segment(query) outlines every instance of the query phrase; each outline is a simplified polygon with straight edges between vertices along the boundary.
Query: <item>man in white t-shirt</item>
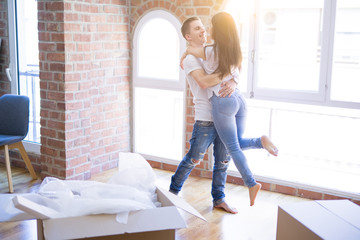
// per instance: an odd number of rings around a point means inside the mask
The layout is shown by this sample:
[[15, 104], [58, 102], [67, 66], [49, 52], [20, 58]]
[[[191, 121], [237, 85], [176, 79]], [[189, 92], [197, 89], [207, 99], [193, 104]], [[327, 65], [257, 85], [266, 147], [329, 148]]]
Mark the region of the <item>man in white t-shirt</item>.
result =
[[[185, 71], [187, 80], [191, 91], [193, 95], [193, 99], [195, 111], [195, 122], [190, 143], [190, 149], [181, 162], [171, 180], [170, 191], [176, 194], [178, 194], [193, 168], [201, 162], [208, 147], [213, 143], [214, 145], [214, 163], [211, 195], [212, 194], [214, 207], [223, 209], [230, 213], [237, 213], [236, 209], [228, 205], [225, 201], [225, 194], [224, 192], [227, 174], [227, 169], [231, 159], [225, 147], [218, 136], [212, 120], [211, 108], [211, 104], [208, 97], [206, 88], [217, 84], [221, 82], [217, 74], [208, 75], [204, 72], [201, 59], [188, 55], [183, 62], [183, 66]], [[195, 47], [203, 47], [206, 42], [206, 31], [200, 19], [195, 16], [186, 20], [182, 27], [182, 34], [189, 44]], [[226, 96], [233, 93], [237, 84], [233, 79], [225, 83], [227, 84], [220, 91], [220, 96]], [[201, 79], [205, 81], [197, 81], [194, 79]]]

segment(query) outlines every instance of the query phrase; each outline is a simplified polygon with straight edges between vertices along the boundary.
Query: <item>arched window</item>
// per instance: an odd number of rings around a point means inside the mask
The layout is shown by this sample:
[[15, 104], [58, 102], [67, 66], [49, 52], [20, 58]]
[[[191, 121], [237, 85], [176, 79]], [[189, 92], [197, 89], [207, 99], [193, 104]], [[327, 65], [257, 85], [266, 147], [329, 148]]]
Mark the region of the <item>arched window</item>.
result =
[[184, 105], [185, 77], [182, 70], [179, 67], [180, 54], [185, 50], [185, 41], [182, 37], [180, 31], [181, 25], [178, 19], [168, 12], [161, 10], [152, 11], [141, 18], [136, 27], [133, 40], [133, 88], [134, 118], [133, 131], [135, 152], [145, 155], [148, 159], [159, 160], [181, 160], [183, 154], [184, 142]]

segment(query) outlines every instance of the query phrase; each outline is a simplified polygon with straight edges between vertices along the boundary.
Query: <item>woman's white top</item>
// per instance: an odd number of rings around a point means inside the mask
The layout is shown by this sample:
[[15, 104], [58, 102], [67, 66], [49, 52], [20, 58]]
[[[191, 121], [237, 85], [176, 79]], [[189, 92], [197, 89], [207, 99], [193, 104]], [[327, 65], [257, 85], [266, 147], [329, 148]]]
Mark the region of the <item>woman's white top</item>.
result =
[[[203, 65], [204, 69], [207, 74], [211, 74], [214, 73], [218, 66], [218, 59], [215, 58], [215, 54], [214, 51], [213, 46], [209, 46], [205, 47], [205, 52], [206, 60], [203, 61]], [[238, 84], [239, 80], [239, 76], [240, 74], [238, 68], [234, 68], [231, 75], [229, 75], [225, 76], [222, 80], [222, 82], [227, 81], [234, 79]], [[207, 88], [207, 94], [208, 98], [212, 98], [213, 94], [219, 96], [219, 93], [218, 93], [221, 88], [221, 83], [217, 84], [217, 85]]]

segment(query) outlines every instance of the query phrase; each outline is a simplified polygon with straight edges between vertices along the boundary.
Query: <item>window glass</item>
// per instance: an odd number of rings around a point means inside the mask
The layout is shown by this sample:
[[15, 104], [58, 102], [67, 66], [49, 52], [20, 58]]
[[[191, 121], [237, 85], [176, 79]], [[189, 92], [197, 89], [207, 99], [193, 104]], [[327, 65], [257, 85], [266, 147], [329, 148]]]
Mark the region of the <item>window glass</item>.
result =
[[319, 85], [321, 38], [322, 13], [323, 7], [323, 0], [290, 1], [286, 0], [261, 0], [259, 6], [259, 13], [258, 22], [259, 26], [257, 52], [256, 58], [257, 62], [256, 76], [257, 86], [261, 88], [306, 91], [318, 91]]
[[136, 87], [135, 92], [135, 151], [140, 153], [163, 158], [177, 160], [181, 160], [182, 156], [183, 129], [184, 110], [183, 97], [183, 92], [177, 91], [164, 90]]
[[[244, 151], [250, 168], [255, 176], [267, 177], [271, 179], [283, 180], [288, 182], [299, 183], [310, 186], [315, 186], [345, 192], [360, 192], [360, 187], [358, 183], [360, 179], [360, 157], [357, 148], [358, 143], [357, 138], [360, 133], [360, 112], [356, 110], [294, 104], [271, 104], [267, 102], [248, 100], [249, 112], [244, 137], [259, 137], [265, 134], [269, 135], [279, 150], [279, 157], [274, 157], [270, 155], [263, 149], [248, 150]], [[233, 163], [228, 170], [237, 171]]]
[[185, 43], [180, 33], [181, 24], [173, 15], [165, 11], [159, 10], [155, 10], [150, 12], [141, 18], [135, 30], [133, 44], [134, 42], [133, 60], [134, 66], [133, 83], [134, 121], [134, 150], [139, 153], [146, 155], [147, 159], [162, 161], [180, 161], [183, 155], [184, 143], [184, 100], [185, 78], [180, 71], [179, 63], [180, 55], [180, 50], [185, 51]]
[[38, 48], [37, 11], [37, 1], [33, 0], [18, 0], [16, 3], [17, 15], [16, 13], [17, 21], [17, 33], [18, 69], [18, 82], [19, 94], [28, 96], [30, 99], [30, 104], [29, 108], [30, 112], [29, 121], [29, 129], [28, 134], [25, 140], [40, 143], [40, 102], [39, 69], [39, 52]]
[[334, 48], [333, 57], [331, 91], [331, 100], [347, 101], [360, 103], [360, 43], [360, 1], [348, 0], [337, 0], [337, 6], [335, 28]]
[[249, 54], [251, 58], [251, 53], [249, 53], [250, 25], [251, 27], [250, 18], [253, 11], [253, 6], [252, 1], [244, 0], [229, 0], [225, 8], [225, 11], [229, 12], [233, 17], [237, 25], [240, 41], [241, 46], [242, 56], [243, 57], [239, 82], [239, 87], [242, 92], [246, 92], [247, 88], [249, 65]]
[[[277, 143], [282, 155], [278, 158], [279, 162], [273, 161], [277, 166], [278, 171], [273, 168], [275, 176], [284, 179], [311, 185], [321, 186], [327, 188], [337, 189], [341, 191], [358, 192], [360, 187], [349, 179], [358, 179], [354, 182], [359, 182], [360, 165], [358, 152], [356, 149], [357, 142], [354, 137], [360, 135], [360, 118], [350, 117], [345, 115], [341, 116], [341, 109], [319, 107], [303, 106], [305, 111], [295, 111], [274, 110], [273, 115], [273, 140]], [[311, 110], [314, 112], [305, 112]]]
[[144, 24], [139, 35], [139, 54], [138, 59], [139, 63], [138, 74], [141, 77], [164, 79], [178, 81], [179, 75], [179, 37], [175, 28], [169, 21], [159, 18], [154, 18]]

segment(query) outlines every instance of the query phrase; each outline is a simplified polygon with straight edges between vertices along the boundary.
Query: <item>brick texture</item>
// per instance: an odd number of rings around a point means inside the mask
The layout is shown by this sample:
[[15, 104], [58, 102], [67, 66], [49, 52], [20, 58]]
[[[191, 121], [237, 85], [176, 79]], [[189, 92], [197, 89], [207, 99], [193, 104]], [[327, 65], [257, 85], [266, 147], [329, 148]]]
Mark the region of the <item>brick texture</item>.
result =
[[10, 60], [9, 53], [9, 42], [8, 25], [7, 4], [7, 0], [0, 0], [0, 37], [1, 41], [0, 58], [0, 96], [7, 93], [10, 93], [10, 83], [6, 75], [5, 69], [8, 68]]
[[122, 27], [128, 25], [128, 9], [126, 1], [110, 1], [104, 2], [95, 0], [87, 1], [54, 1], [38, 0], [41, 97], [41, 115], [42, 119], [41, 130], [41, 168], [43, 176], [54, 176], [65, 179], [89, 179], [92, 173], [97, 173], [117, 166], [118, 152], [130, 150], [130, 130], [129, 71], [130, 65], [129, 50], [129, 36], [128, 27]]

